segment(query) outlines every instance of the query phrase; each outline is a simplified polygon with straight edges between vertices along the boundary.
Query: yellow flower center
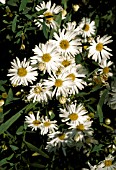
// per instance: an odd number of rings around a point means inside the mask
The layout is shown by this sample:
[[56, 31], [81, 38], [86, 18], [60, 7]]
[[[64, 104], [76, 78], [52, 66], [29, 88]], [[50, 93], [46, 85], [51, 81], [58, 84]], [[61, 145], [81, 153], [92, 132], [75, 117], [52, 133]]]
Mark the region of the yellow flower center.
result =
[[106, 74], [110, 73], [109, 72], [109, 68], [108, 67], [104, 67], [103, 69], [103, 73]]
[[41, 91], [42, 93], [42, 88], [39, 86], [38, 86], [34, 88], [34, 93], [39, 94]]
[[90, 28], [89, 24], [85, 24], [84, 29], [84, 31], [88, 31]]
[[63, 50], [67, 50], [65, 49], [69, 48], [69, 41], [67, 40], [61, 40], [60, 42], [60, 46]]
[[69, 117], [73, 122], [73, 120], [77, 120], [78, 118], [78, 114], [74, 113], [73, 113], [69, 115]]
[[110, 160], [105, 160], [105, 166], [107, 167], [112, 165], [112, 161]]
[[43, 54], [42, 59], [44, 62], [48, 62], [52, 59], [51, 58], [50, 54], [46, 53], [47, 54]]
[[103, 44], [102, 43], [98, 43], [96, 46], [96, 50], [101, 52], [103, 48]]
[[46, 21], [46, 23], [50, 24], [53, 20], [54, 18], [53, 19], [53, 14], [50, 12], [45, 12], [44, 14]]
[[62, 63], [63, 66], [66, 67], [70, 65], [72, 63], [68, 60], [63, 60]]
[[58, 137], [60, 140], [64, 140], [65, 138], [65, 134], [59, 134]]
[[63, 81], [60, 79], [56, 79], [55, 84], [56, 87], [61, 87], [63, 85]]
[[42, 123], [38, 120], [34, 120], [32, 123], [33, 125], [37, 126]]
[[80, 124], [76, 126], [77, 129], [81, 131], [84, 131], [84, 125], [82, 124]]
[[45, 123], [44, 121], [44, 126], [47, 127], [51, 125], [51, 123], [47, 121]]
[[27, 75], [27, 70], [24, 68], [19, 68], [17, 74], [21, 77], [23, 77]]
[[67, 76], [67, 77], [71, 79], [73, 81], [74, 81], [76, 77], [74, 77], [76, 76], [72, 73]]

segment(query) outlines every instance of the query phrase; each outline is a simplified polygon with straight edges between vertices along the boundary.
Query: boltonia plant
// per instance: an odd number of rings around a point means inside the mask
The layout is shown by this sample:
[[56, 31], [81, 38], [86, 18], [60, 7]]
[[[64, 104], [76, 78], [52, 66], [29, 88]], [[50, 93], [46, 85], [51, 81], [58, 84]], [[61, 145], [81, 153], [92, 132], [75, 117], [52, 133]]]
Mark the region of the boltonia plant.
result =
[[[1, 62], [4, 57], [6, 62], [2, 65], [1, 72], [3, 77], [6, 76], [6, 80], [0, 80], [0, 169], [35, 169], [56, 170], [60, 169], [73, 170], [89, 169], [98, 170], [102, 169], [107, 170], [116, 170], [115, 158], [116, 138], [115, 134], [116, 88], [115, 54], [113, 50], [114, 31], [111, 31], [111, 24], [114, 20], [114, 15], [115, 7], [100, 14], [100, 10], [102, 6], [107, 4], [108, 9], [110, 2], [105, 1], [103, 5], [101, 1], [94, 6], [93, 1], [85, 1], [74, 3], [77, 1], [68, 1], [63, 0], [54, 3], [52, 0], [46, 1], [39, 0], [27, 1], [7, 0], [9, 1], [0, 1], [1, 20], [0, 23], [0, 36], [2, 40], [0, 42], [1, 47], [6, 46], [6, 51], [1, 49]], [[103, 22], [109, 22], [104, 25]]]

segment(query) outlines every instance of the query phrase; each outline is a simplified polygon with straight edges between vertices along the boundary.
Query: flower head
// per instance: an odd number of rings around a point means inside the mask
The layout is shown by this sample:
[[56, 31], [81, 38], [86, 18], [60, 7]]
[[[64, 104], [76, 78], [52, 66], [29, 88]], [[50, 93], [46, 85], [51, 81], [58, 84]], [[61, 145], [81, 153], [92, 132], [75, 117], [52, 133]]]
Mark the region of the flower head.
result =
[[22, 85], [27, 86], [28, 84], [28, 82], [33, 83], [33, 80], [34, 82], [37, 78], [35, 77], [38, 75], [37, 71], [34, 70], [38, 69], [36, 67], [32, 67], [30, 64], [30, 61], [27, 61], [26, 63], [26, 58], [24, 58], [24, 59], [21, 63], [18, 57], [15, 57], [17, 58], [12, 61], [14, 62], [11, 62], [12, 66], [12, 68], [8, 70], [9, 74], [6, 75], [11, 77], [10, 80], [12, 84], [18, 86], [18, 85]]
[[110, 43], [114, 40], [111, 40], [111, 36], [104, 35], [104, 36], [100, 38], [100, 36], [97, 37], [95, 42], [94, 38], [91, 42], [89, 47], [88, 48], [89, 52], [88, 57], [89, 59], [92, 55], [92, 59], [99, 63], [100, 63], [102, 59], [109, 59], [110, 55], [111, 56], [113, 55], [109, 52], [112, 51], [111, 49], [106, 46], [106, 44]]
[[35, 115], [33, 113], [29, 113], [29, 116], [25, 116], [25, 123], [27, 123], [29, 128], [30, 127], [31, 127], [33, 131], [34, 130], [38, 130], [36, 129], [40, 127], [42, 122], [41, 123], [41, 119], [39, 115], [39, 111], [36, 116], [35, 118]]
[[52, 6], [51, 1], [52, 0], [49, 0], [46, 4], [43, 0], [40, 4], [41, 5], [38, 5], [35, 7], [37, 11], [45, 10], [41, 16], [40, 14], [36, 20], [35, 18], [35, 23], [41, 30], [43, 27], [43, 23], [45, 19], [45, 23], [50, 29], [50, 27], [54, 29], [57, 29], [58, 25], [57, 21], [56, 23], [55, 15], [56, 15], [62, 11], [63, 11], [63, 9], [59, 4], [58, 6], [54, 3]]

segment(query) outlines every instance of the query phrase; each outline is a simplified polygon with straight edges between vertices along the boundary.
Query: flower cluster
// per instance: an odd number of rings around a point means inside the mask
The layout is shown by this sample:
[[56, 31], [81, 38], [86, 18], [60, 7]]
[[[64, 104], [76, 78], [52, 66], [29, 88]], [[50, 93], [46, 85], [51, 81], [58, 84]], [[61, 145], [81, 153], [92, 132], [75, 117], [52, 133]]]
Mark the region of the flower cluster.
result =
[[[46, 4], [43, 0], [40, 4], [35, 7], [36, 10], [43, 13], [34, 20], [34, 23], [40, 31], [46, 26], [49, 30], [53, 29], [54, 31], [52, 35], [45, 43], [38, 42], [32, 50], [33, 54], [27, 61], [25, 57], [22, 62], [17, 56], [11, 63], [11, 67], [8, 71], [7, 77], [9, 75], [12, 86], [21, 86], [21, 88], [28, 85], [29, 89], [23, 99], [27, 103], [39, 103], [40, 110], [36, 112], [35, 110], [25, 116], [25, 123], [34, 131], [39, 131], [41, 135], [47, 136], [47, 139], [45, 149], [49, 152], [53, 152], [55, 153], [61, 148], [65, 156], [67, 153], [67, 148], [75, 147], [78, 150], [82, 149], [87, 155], [94, 144], [98, 144], [98, 141], [94, 137], [94, 127], [93, 129], [94, 117], [89, 113], [93, 112], [97, 115], [97, 112], [86, 104], [89, 100], [85, 102], [82, 100], [84, 95], [91, 94], [92, 89], [102, 88], [106, 89], [110, 88], [109, 79], [113, 77], [113, 71], [112, 69], [113, 63], [111, 59], [112, 55], [110, 47], [107, 46], [113, 41], [111, 36], [105, 35], [101, 36], [97, 34], [97, 30], [96, 23], [89, 18], [83, 17], [79, 23], [69, 21], [68, 23], [64, 22], [66, 16], [63, 15], [63, 7], [53, 4], [49, 0]], [[114, 157], [110, 155], [105, 160], [100, 162], [98, 165], [92, 166], [89, 164], [91, 169], [116, 169], [116, 164], [112, 162]], [[109, 92], [110, 97], [105, 100], [112, 109], [116, 109], [116, 95], [115, 84], [111, 84], [111, 88], [112, 92]], [[40, 108], [46, 106], [47, 113], [43, 113]], [[59, 14], [62, 25], [58, 24], [57, 15]], [[51, 111], [47, 108], [51, 108], [50, 103], [54, 102]], [[58, 111], [56, 114], [54, 110]]]

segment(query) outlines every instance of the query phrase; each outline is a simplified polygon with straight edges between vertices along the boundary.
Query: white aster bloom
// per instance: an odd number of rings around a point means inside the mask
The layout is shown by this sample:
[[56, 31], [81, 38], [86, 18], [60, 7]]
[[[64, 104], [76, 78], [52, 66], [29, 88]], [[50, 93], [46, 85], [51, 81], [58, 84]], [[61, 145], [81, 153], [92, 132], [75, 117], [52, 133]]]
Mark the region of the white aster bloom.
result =
[[38, 75], [37, 71], [34, 70], [38, 69], [36, 67], [32, 67], [30, 64], [30, 61], [26, 61], [26, 58], [23, 58], [25, 59], [21, 62], [17, 56], [16, 59], [13, 60], [13, 62], [11, 62], [12, 68], [8, 70], [9, 74], [6, 75], [11, 77], [10, 80], [12, 84], [18, 86], [18, 85], [22, 85], [27, 86], [29, 81], [32, 85], [34, 80], [35, 81], [38, 78], [35, 76], [39, 76]]
[[75, 141], [85, 141], [85, 136], [88, 137], [93, 135], [93, 130], [91, 126], [92, 122], [93, 121], [88, 120], [86, 121], [82, 122], [84, 123], [78, 122], [74, 123], [70, 122], [72, 123], [68, 123], [69, 126], [71, 126], [67, 129], [71, 129], [71, 133], [70, 134], [72, 138], [74, 138]]
[[55, 120], [52, 121], [49, 119], [48, 118], [46, 115], [44, 119], [44, 117], [41, 118], [42, 122], [40, 129], [41, 131], [41, 135], [44, 135], [48, 133], [51, 133], [56, 132], [54, 131], [58, 129], [58, 125], [56, 123], [58, 122]]
[[69, 137], [68, 132], [62, 132], [58, 131], [53, 133], [48, 134], [49, 143], [48, 141], [47, 143], [46, 150], [47, 148], [48, 152], [52, 152], [52, 151], [56, 152], [56, 150], [59, 150], [57, 149], [62, 148], [64, 155], [66, 155], [66, 153], [65, 149], [69, 142], [68, 135]]
[[76, 92], [78, 95], [80, 89], [81, 90], [85, 88], [83, 87], [87, 85], [87, 84], [83, 79], [85, 76], [85, 69], [79, 64], [80, 65], [77, 65], [73, 66], [75, 65], [68, 67], [67, 72], [67, 77], [72, 81], [72, 85], [70, 89], [70, 94], [74, 94], [75, 96]]
[[109, 78], [109, 76], [113, 76], [113, 73], [109, 71], [111, 71], [111, 70], [110, 66], [114, 63], [111, 61], [107, 61], [107, 59], [105, 59], [101, 60], [101, 62], [99, 64], [99, 66], [102, 68], [98, 69], [98, 72], [101, 74], [107, 75]]
[[35, 85], [31, 86], [31, 88], [29, 94], [27, 96], [27, 100], [29, 101], [33, 101], [33, 103], [37, 101], [40, 102], [47, 102], [49, 98], [50, 99], [51, 99], [51, 95], [52, 93], [50, 89], [48, 88], [44, 88], [46, 87], [42, 84], [44, 83], [38, 83]]
[[79, 28], [82, 29], [80, 31], [80, 35], [81, 33], [82, 37], [86, 39], [88, 37], [90, 37], [95, 34], [96, 29], [95, 22], [96, 21], [91, 21], [90, 18], [86, 18], [84, 16], [79, 24]]
[[54, 72], [59, 68], [57, 67], [61, 66], [61, 61], [59, 53], [56, 51], [56, 47], [54, 46], [53, 45], [53, 44], [46, 42], [48, 43], [44, 44], [40, 43], [38, 47], [37, 44], [33, 50], [35, 55], [36, 56], [32, 56], [31, 59], [32, 64], [36, 64], [43, 63], [45, 67], [45, 69], [50, 75], [52, 71], [53, 72]]
[[79, 53], [82, 52], [82, 46], [80, 38], [78, 38], [76, 37], [76, 33], [73, 31], [67, 31], [64, 29], [63, 28], [61, 32], [61, 29], [59, 29], [59, 36], [58, 33], [54, 32], [53, 38], [56, 40], [48, 40], [52, 43], [57, 47], [57, 51], [66, 56], [67, 54], [70, 55], [74, 56]]
[[30, 113], [29, 116], [25, 116], [25, 123], [27, 123], [29, 128], [30, 127], [31, 127], [33, 132], [33, 130], [37, 130], [37, 128], [40, 128], [42, 121], [41, 123], [41, 119], [39, 115], [39, 112], [37, 112], [36, 118], [35, 115], [32, 113]]
[[[38, 25], [36, 26], [40, 28], [41, 31], [43, 27], [43, 23], [45, 20], [45, 24], [50, 28], [50, 27], [54, 29], [57, 29], [58, 25], [58, 23], [57, 23], [55, 18], [57, 14], [58, 14], [63, 11], [63, 9], [60, 5], [56, 5], [54, 2], [53, 5], [52, 5], [50, 0], [46, 3], [43, 1], [39, 4], [41, 5], [38, 5], [34, 8], [38, 11], [45, 10], [41, 16], [40, 14], [36, 20], [35, 18], [35, 24]], [[61, 19], [63, 19], [62, 17]]]
[[56, 74], [49, 76], [51, 77], [47, 77], [49, 78], [43, 81], [45, 82], [43, 83], [47, 89], [48, 88], [53, 89], [52, 92], [52, 98], [55, 94], [56, 98], [57, 98], [61, 96], [68, 96], [69, 88], [71, 87], [72, 83], [68, 77], [67, 79], [67, 75], [64, 71], [60, 74], [58, 75], [54, 75]]
[[58, 115], [62, 118], [62, 122], [65, 122], [70, 121], [70, 123], [74, 124], [72, 123], [82, 122], [86, 121], [88, 118], [87, 114], [86, 116], [87, 112], [87, 111], [83, 105], [81, 104], [77, 105], [75, 102], [75, 104], [67, 105], [66, 106], [63, 110], [61, 107], [60, 110], [61, 114]]
[[80, 28], [81, 27], [77, 26], [76, 21], [71, 22], [65, 23], [67, 24], [62, 26], [68, 31], [71, 31], [76, 33], [76, 35], [79, 35]]
[[4, 4], [6, 3], [6, 0], [0, 0], [1, 3]]
[[103, 170], [116, 170], [116, 162], [112, 162], [114, 161], [114, 155], [113, 157], [110, 153], [105, 159], [105, 160], [102, 161], [98, 164], [97, 169], [98, 170], [102, 169]]
[[94, 38], [91, 42], [89, 48], [88, 46], [89, 54], [88, 52], [88, 57], [89, 59], [92, 55], [92, 59], [99, 63], [100, 63], [102, 59], [109, 59], [110, 55], [111, 56], [113, 55], [109, 52], [112, 51], [111, 49], [106, 46], [106, 44], [110, 43], [114, 40], [111, 40], [111, 36], [105, 35], [104, 36], [100, 38], [100, 36], [97, 37], [95, 42]]

